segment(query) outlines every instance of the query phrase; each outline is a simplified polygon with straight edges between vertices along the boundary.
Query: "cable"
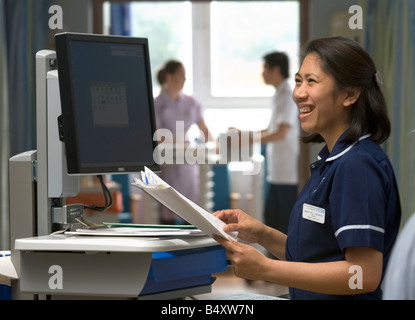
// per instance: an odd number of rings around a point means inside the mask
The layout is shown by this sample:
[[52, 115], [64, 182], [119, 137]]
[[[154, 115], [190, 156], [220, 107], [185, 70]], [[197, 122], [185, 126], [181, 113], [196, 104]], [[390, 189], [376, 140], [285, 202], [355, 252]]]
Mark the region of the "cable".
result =
[[69, 227], [64, 229], [63, 229], [53, 232], [50, 234], [51, 236], [54, 235], [63, 234], [70, 229]]
[[87, 209], [103, 212], [107, 210], [112, 205], [113, 201], [112, 196], [109, 190], [105, 184], [103, 180], [103, 179], [102, 175], [97, 175], [97, 177], [101, 185], [103, 192], [105, 200], [105, 204], [104, 206], [90, 205], [85, 205], [84, 208]]

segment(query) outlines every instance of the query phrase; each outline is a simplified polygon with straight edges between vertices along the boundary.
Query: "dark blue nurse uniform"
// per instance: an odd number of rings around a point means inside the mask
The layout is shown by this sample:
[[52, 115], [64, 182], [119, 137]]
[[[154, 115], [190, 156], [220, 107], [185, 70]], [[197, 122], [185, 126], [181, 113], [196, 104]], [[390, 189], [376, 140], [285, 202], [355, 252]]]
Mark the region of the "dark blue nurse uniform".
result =
[[[367, 134], [353, 144], [341, 142], [346, 131], [335, 145], [331, 153], [324, 147], [318, 157], [318, 161], [311, 165], [311, 176], [298, 198], [291, 214], [286, 247], [286, 258], [290, 261], [317, 263], [345, 260], [345, 248], [350, 247], [371, 247], [383, 253], [383, 266], [385, 270], [392, 246], [395, 240], [399, 229], [401, 213], [399, 194], [393, 170], [386, 153]], [[381, 299], [382, 292], [380, 286], [375, 291], [371, 293], [342, 296], [321, 294], [298, 289], [290, 288], [290, 299]]]

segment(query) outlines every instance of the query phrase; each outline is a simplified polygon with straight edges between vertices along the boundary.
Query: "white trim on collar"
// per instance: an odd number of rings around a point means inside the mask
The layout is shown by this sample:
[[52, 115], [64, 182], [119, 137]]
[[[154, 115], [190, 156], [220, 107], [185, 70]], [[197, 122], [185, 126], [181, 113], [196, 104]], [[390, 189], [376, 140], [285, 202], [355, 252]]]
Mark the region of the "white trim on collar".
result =
[[[352, 149], [358, 142], [368, 138], [372, 135], [370, 134], [368, 134], [361, 137], [347, 148], [340, 153], [332, 157], [326, 159], [326, 162], [331, 161], [333, 161], [339, 158]], [[321, 160], [321, 158], [322, 157], [318, 156], [318, 160]]]

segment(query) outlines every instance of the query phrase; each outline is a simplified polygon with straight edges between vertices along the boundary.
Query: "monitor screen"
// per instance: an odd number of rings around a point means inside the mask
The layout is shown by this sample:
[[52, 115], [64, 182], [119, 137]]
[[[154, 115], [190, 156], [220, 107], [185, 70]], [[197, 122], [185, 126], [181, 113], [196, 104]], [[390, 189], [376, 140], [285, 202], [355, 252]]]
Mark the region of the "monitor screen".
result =
[[97, 174], [139, 172], [145, 166], [158, 170], [158, 166], [153, 156], [153, 152], [156, 145], [153, 136], [156, 129], [155, 122], [148, 43], [147, 39], [141, 38], [69, 33], [62, 33], [55, 36], [62, 114], [59, 121], [61, 139], [65, 144], [68, 174]]

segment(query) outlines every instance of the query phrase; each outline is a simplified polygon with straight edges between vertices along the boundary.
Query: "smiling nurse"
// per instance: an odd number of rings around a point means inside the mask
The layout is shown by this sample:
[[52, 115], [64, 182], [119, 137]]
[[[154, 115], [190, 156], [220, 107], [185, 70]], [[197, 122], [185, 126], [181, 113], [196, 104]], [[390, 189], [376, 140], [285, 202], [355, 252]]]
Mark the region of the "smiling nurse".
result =
[[236, 231], [240, 239], [262, 245], [276, 256], [278, 260], [268, 258], [249, 245], [223, 238], [215, 237], [227, 250], [227, 254], [235, 268], [236, 275], [254, 280], [259, 279], [273, 282], [290, 287], [290, 299], [378, 299], [382, 298], [381, 281], [399, 228], [401, 211], [398, 191], [393, 170], [388, 158], [380, 146], [390, 135], [390, 125], [381, 88], [381, 79], [371, 58], [356, 42], [343, 37], [313, 40], [305, 48], [300, 69], [296, 75], [296, 85], [293, 96], [299, 111], [299, 118], [302, 129], [310, 135], [302, 139], [306, 142], [326, 142], [316, 162], [311, 165], [311, 177], [300, 194], [292, 211], [287, 235], [265, 225], [240, 210], [224, 210], [213, 213], [226, 223], [224, 231]]
[[296, 75], [296, 86], [294, 94], [294, 98], [298, 106], [300, 114], [299, 117], [302, 127], [305, 132], [315, 132], [320, 134], [326, 142], [330, 152], [340, 135], [350, 126], [350, 109], [359, 96], [360, 92], [359, 88], [352, 88], [340, 91], [336, 87], [336, 82], [333, 76], [323, 71], [320, 66], [320, 57], [315, 53], [311, 53], [305, 57], [300, 70]]

